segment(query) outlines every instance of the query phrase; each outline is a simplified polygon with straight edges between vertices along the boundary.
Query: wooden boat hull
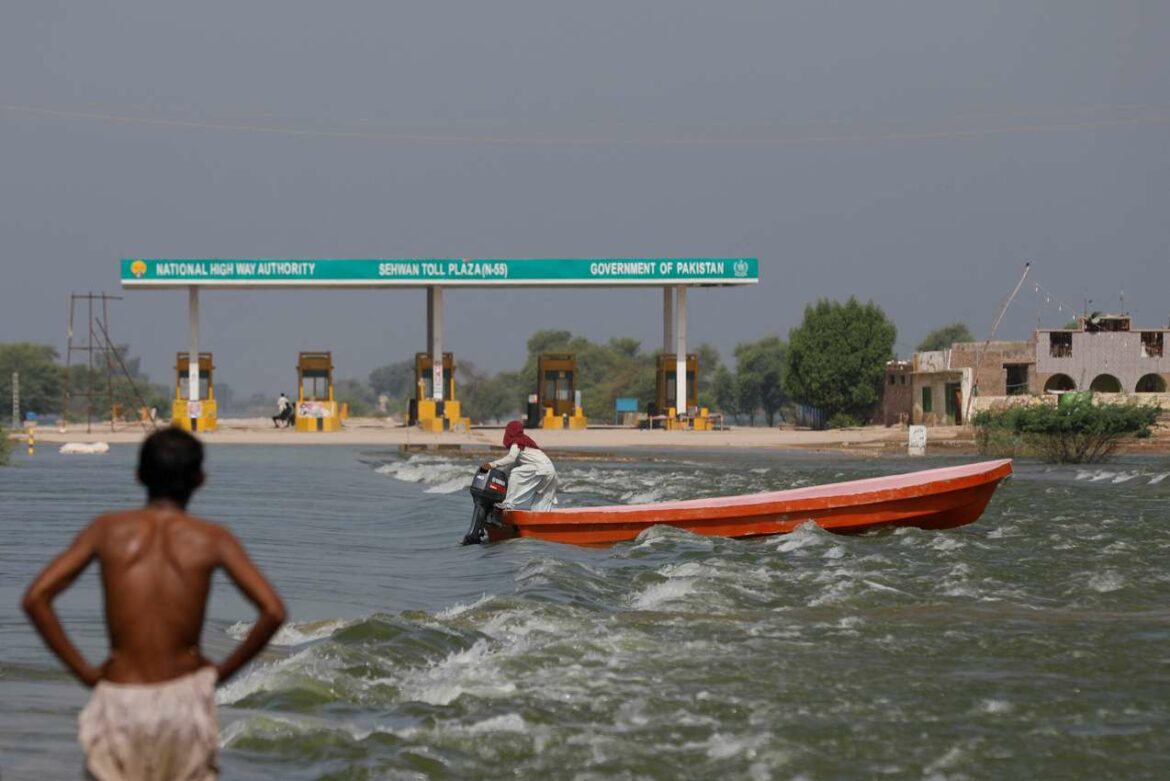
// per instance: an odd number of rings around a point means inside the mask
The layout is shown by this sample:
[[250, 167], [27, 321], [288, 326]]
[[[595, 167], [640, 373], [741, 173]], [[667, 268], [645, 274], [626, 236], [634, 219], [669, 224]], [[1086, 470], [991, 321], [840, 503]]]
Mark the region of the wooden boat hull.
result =
[[1012, 474], [1011, 460], [1007, 459], [911, 473], [758, 494], [649, 504], [561, 509], [541, 512], [510, 510], [503, 512], [502, 526], [488, 526], [488, 539], [493, 542], [516, 537], [532, 537], [550, 541], [582, 545], [605, 545], [631, 540], [652, 525], [667, 525], [704, 535], [735, 537], [753, 537], [788, 533], [810, 521], [834, 533], [856, 533], [887, 526], [910, 526], [927, 529], [947, 529], [971, 523], [981, 516], [1000, 481]]

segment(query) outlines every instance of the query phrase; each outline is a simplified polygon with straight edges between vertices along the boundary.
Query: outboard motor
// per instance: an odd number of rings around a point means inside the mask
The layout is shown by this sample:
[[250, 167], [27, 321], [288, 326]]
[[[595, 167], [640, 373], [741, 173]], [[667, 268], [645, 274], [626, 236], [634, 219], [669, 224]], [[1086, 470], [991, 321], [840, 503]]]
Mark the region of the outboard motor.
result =
[[469, 489], [473, 498], [474, 506], [470, 527], [461, 544], [479, 544], [484, 541], [484, 528], [496, 504], [505, 500], [507, 489], [507, 473], [497, 468], [486, 470], [480, 469], [474, 477]]

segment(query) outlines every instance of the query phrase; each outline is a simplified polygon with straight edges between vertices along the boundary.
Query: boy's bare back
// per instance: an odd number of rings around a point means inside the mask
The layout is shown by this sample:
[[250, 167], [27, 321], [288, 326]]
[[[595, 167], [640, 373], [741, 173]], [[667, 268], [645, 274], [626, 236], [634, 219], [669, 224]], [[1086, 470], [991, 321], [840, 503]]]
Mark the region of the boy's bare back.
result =
[[260, 577], [234, 537], [224, 528], [194, 517], [174, 508], [149, 508], [104, 516], [95, 522], [97, 557], [100, 563], [111, 652], [101, 677], [118, 683], [150, 683], [173, 679], [210, 664], [201, 653], [200, 640], [212, 575], [222, 565], [250, 598], [259, 603], [275, 601], [275, 594]]

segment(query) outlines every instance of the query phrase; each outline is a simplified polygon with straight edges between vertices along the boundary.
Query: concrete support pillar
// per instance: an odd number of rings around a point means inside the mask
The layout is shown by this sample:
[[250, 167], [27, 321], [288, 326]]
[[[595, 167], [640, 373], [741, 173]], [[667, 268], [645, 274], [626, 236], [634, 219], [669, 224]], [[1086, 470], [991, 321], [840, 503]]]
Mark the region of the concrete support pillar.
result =
[[442, 401], [444, 397], [443, 342], [443, 307], [442, 288], [438, 285], [429, 287], [428, 294], [428, 334], [429, 348], [432, 358], [433, 367], [432, 371], [433, 399], [437, 401]]
[[676, 296], [675, 343], [676, 365], [676, 411], [680, 416], [687, 414], [687, 379], [686, 366], [687, 362], [686, 327], [686, 299], [687, 287], [678, 285]]
[[199, 290], [197, 286], [191, 284], [188, 288], [188, 351], [189, 357], [188, 380], [188, 402], [198, 402], [200, 398], [199, 336]]
[[669, 286], [663, 287], [663, 345], [662, 349], [664, 353], [670, 353], [673, 348], [674, 337], [673, 322], [674, 315], [673, 310], [673, 298], [674, 290]]
[[434, 291], [434, 287], [427, 287], [426, 292], [426, 350], [428, 354], [433, 353], [433, 332], [432, 327], [433, 313]]

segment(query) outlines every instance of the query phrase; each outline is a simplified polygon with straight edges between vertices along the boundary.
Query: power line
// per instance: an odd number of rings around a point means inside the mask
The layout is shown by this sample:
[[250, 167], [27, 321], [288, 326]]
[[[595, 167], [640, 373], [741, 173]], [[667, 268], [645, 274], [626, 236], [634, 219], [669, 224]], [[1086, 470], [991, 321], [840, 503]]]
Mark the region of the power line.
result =
[[652, 137], [584, 136], [579, 137], [484, 135], [417, 133], [383, 133], [359, 130], [326, 130], [288, 126], [175, 119], [94, 111], [65, 110], [23, 105], [0, 104], [2, 111], [60, 118], [110, 122], [121, 124], [318, 138], [359, 140], [398, 143], [447, 144], [583, 146], [769, 146], [813, 144], [922, 141], [974, 138], [990, 136], [1134, 126], [1170, 125], [1170, 116], [1126, 117], [981, 128], [963, 128], [947, 130], [793, 136], [764, 136], [740, 138], [698, 137]]

